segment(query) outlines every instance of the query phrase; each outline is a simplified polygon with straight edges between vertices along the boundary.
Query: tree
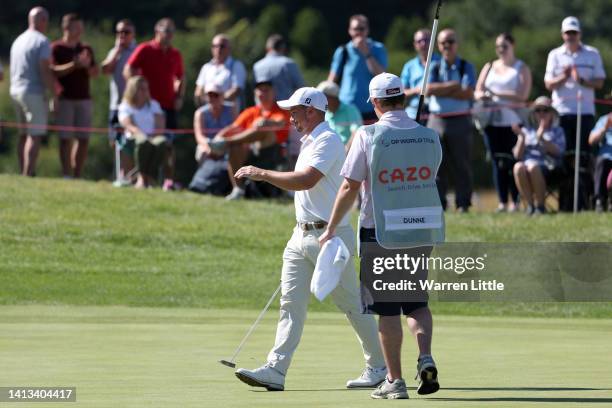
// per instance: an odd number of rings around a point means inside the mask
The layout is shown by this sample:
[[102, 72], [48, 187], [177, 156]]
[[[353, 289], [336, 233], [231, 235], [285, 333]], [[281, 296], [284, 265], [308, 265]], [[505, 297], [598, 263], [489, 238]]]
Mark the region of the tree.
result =
[[323, 66], [328, 65], [331, 57], [332, 49], [330, 41], [329, 29], [327, 24], [326, 19], [320, 11], [309, 7], [305, 7], [296, 16], [292, 31], [291, 29], [290, 39], [293, 46], [302, 55], [309, 66]]

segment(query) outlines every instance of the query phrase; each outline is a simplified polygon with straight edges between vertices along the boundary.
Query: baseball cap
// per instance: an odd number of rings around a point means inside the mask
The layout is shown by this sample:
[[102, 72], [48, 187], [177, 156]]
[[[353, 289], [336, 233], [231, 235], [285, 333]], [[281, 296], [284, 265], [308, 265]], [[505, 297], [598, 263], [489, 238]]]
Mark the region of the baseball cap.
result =
[[570, 31], [575, 31], [579, 32], [581, 31], [580, 24], [579, 20], [576, 17], [572, 16], [567, 16], [562, 22], [562, 26], [561, 30], [563, 34], [564, 33]]
[[313, 87], [303, 87], [296, 90], [288, 100], [282, 100], [277, 102], [278, 106], [283, 109], [288, 110], [293, 107], [301, 105], [304, 106], [310, 106], [326, 113], [328, 104], [327, 97], [321, 91]]
[[317, 89], [324, 93], [327, 96], [338, 97], [339, 93], [339, 87], [335, 82], [331, 81], [322, 81], [317, 87]]
[[221, 94], [224, 92], [223, 91], [219, 85], [217, 83], [213, 82], [209, 82], [208, 84], [207, 82], [204, 88], [204, 93], [214, 93]]
[[375, 76], [370, 82], [369, 87], [369, 97], [367, 100], [368, 103], [373, 98], [387, 98], [402, 95], [404, 90], [402, 83], [399, 77], [393, 74], [385, 72]]

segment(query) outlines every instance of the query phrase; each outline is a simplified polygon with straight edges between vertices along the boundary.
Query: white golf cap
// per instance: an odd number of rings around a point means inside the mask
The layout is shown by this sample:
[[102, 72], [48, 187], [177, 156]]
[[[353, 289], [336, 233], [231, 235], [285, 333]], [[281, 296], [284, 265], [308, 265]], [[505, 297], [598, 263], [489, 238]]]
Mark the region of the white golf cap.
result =
[[403, 95], [403, 91], [404, 91], [402, 83], [399, 77], [393, 74], [385, 72], [375, 76], [370, 82], [369, 87], [369, 94], [368, 103], [373, 98], [386, 98]]
[[338, 97], [339, 93], [339, 87], [335, 82], [331, 81], [322, 81], [317, 87], [317, 89], [324, 93], [327, 96]]
[[579, 19], [573, 16], [568, 16], [562, 21], [562, 25], [561, 32], [564, 33], [570, 31], [574, 31], [581, 32], [580, 24]]
[[221, 86], [214, 82], [207, 82], [204, 88], [204, 92], [207, 93], [215, 93], [219, 94], [223, 93]]
[[280, 108], [287, 110], [300, 105], [313, 107], [321, 111], [326, 112], [328, 103], [327, 98], [321, 91], [313, 87], [303, 87], [296, 90], [289, 99], [276, 102]]

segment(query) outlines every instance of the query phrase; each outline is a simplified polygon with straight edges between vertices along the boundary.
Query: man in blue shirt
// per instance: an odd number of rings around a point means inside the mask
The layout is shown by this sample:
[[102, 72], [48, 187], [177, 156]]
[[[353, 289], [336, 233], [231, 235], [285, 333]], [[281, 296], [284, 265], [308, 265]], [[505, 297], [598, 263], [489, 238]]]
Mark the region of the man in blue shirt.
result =
[[368, 87], [371, 80], [374, 76], [384, 72], [387, 67], [387, 53], [383, 44], [369, 38], [369, 25], [367, 17], [363, 15], [352, 15], [349, 20], [349, 33], [351, 40], [346, 44], [337, 48], [334, 54], [328, 79], [329, 80], [340, 84], [340, 100], [347, 104], [353, 104], [359, 108], [363, 119], [367, 123], [377, 120], [371, 104], [367, 103], [368, 95]]
[[304, 86], [304, 81], [299, 69], [295, 61], [285, 55], [287, 48], [286, 42], [282, 36], [278, 34], [273, 34], [267, 39], [266, 46], [266, 54], [264, 58], [256, 62], [253, 67], [254, 77], [263, 77], [270, 78], [274, 88], [277, 100], [284, 100], [289, 98], [295, 90]]
[[433, 62], [431, 66], [430, 79], [427, 89], [427, 95], [431, 96], [429, 104], [430, 115], [427, 126], [435, 130], [440, 134], [443, 150], [443, 158], [437, 181], [438, 188], [443, 207], [447, 206], [446, 196], [448, 185], [448, 172], [452, 170], [455, 188], [456, 209], [463, 213], [467, 212], [471, 204], [472, 186], [471, 155], [473, 139], [471, 112], [470, 112], [476, 81], [474, 68], [472, 64], [460, 58], [457, 54], [457, 34], [451, 29], [444, 29], [438, 36], [438, 47], [442, 56], [441, 60]]
[[[413, 45], [417, 55], [406, 63], [403, 68], [400, 77], [405, 90], [404, 92], [408, 102], [406, 111], [411, 119], [415, 119], [421, 90], [422, 80], [424, 75], [425, 65], [427, 58], [428, 50], [431, 39], [431, 31], [425, 27], [417, 31], [414, 35], [414, 40]], [[440, 61], [439, 54], [432, 53], [432, 61]]]
[[588, 140], [590, 145], [595, 146], [600, 146], [595, 163], [594, 180], [596, 207], [596, 212], [603, 212], [607, 206], [608, 211], [612, 210], [612, 206], [607, 203], [609, 194], [606, 181], [612, 169], [612, 113], [600, 117], [591, 133]]

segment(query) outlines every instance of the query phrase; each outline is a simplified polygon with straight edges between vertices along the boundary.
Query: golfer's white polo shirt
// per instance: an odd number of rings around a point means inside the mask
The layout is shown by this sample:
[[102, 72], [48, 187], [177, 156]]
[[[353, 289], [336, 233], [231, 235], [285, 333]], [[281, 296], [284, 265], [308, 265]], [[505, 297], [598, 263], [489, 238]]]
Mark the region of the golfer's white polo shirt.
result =
[[[329, 221], [337, 193], [343, 180], [340, 173], [345, 157], [345, 149], [340, 137], [330, 128], [328, 122], [322, 122], [309, 134], [304, 135], [301, 139], [302, 145], [295, 167], [295, 171], [304, 170], [312, 166], [324, 175], [315, 186], [308, 190], [296, 191], [294, 197], [297, 222]], [[348, 225], [348, 214], [343, 219], [340, 225]]]
[[[545, 76], [545, 80], [550, 80], [560, 75], [566, 66], [575, 65], [579, 76], [587, 80], [602, 79], [606, 77], [602, 61], [600, 54], [596, 48], [582, 44], [576, 53], [570, 53], [565, 44], [550, 51], [548, 57]], [[587, 87], [582, 87], [570, 77], [565, 83], [552, 92], [553, 107], [562, 115], [568, 114], [577, 114], [577, 92], [581, 87], [583, 100], [582, 109], [582, 114], [589, 115], [593, 115], [595, 111], [595, 106], [594, 102], [595, 94], [593, 88]]]

